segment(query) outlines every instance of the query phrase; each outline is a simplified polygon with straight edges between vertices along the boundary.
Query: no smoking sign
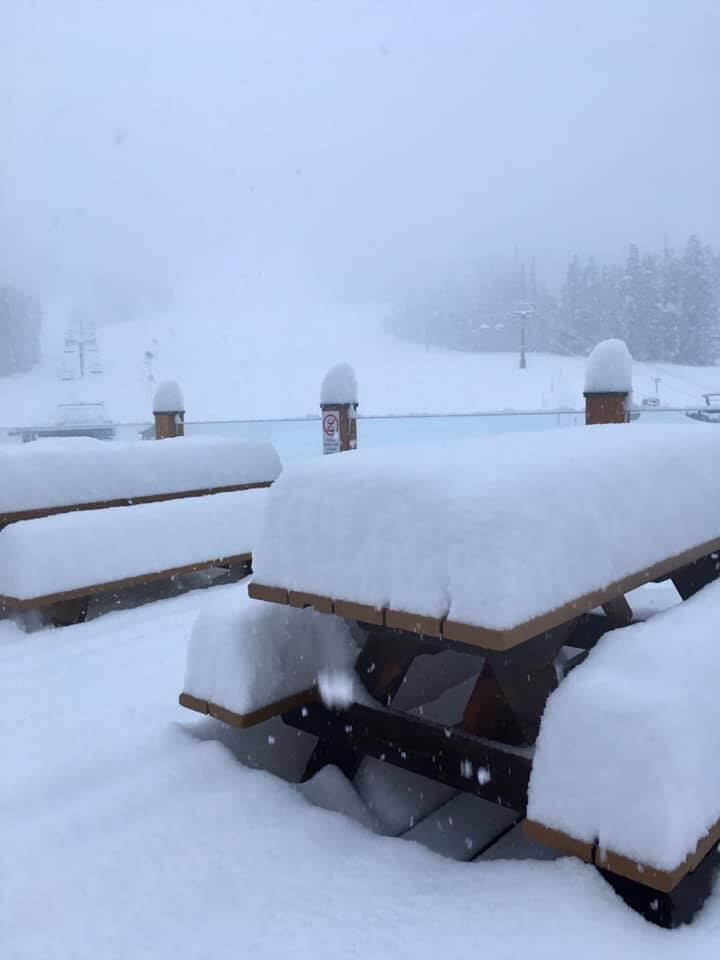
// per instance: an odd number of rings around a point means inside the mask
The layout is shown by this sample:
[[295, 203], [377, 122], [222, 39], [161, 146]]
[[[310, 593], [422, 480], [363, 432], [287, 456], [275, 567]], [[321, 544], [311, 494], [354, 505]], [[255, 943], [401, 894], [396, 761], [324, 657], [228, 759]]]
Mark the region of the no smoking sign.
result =
[[323, 454], [335, 453], [340, 451], [340, 418], [339, 411], [324, 411], [322, 419], [323, 441]]

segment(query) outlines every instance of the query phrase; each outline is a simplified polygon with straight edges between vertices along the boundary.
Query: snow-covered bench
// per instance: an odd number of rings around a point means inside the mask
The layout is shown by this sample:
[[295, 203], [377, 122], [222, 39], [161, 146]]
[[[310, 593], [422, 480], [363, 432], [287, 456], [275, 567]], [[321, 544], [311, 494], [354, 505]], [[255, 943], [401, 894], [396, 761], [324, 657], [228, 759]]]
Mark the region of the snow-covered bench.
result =
[[248, 570], [263, 514], [267, 486], [280, 474], [280, 463], [273, 446], [212, 439], [181, 439], [150, 443], [106, 443], [85, 439], [38, 442], [0, 455], [0, 541], [0, 605], [21, 610], [45, 608], [57, 624], [84, 620], [90, 597], [216, 567], [224, 567], [236, 573]]
[[58, 515], [11, 524], [0, 531], [0, 604], [19, 610], [47, 608], [56, 622], [83, 620], [90, 597], [216, 567], [225, 567], [241, 573], [250, 570], [253, 549], [262, 522], [267, 491], [260, 489], [131, 506]]
[[110, 442], [84, 438], [42, 440], [27, 444], [0, 446], [0, 528], [10, 523], [62, 513], [151, 502], [269, 486], [280, 474], [281, 465], [274, 447], [266, 443], [248, 443], [215, 438], [181, 438], [156, 442]]
[[720, 844], [720, 664], [717, 645], [720, 616], [720, 582], [706, 587], [687, 602], [643, 622], [609, 633], [548, 699], [539, 733], [529, 787], [526, 831], [536, 840], [595, 864], [610, 873], [646, 886], [648, 902], [657, 899], [654, 891], [671, 892]]
[[[354, 671], [382, 710], [361, 702], [335, 710], [316, 700], [291, 710], [282, 699], [226, 712], [224, 719], [241, 726], [279, 712], [290, 725], [321, 737], [326, 762], [330, 747], [340, 752], [331, 760], [351, 775], [357, 756], [366, 753], [506, 806], [524, 816], [533, 749], [548, 696], [605, 632], [630, 623], [634, 615], [625, 594], [651, 581], [670, 578], [684, 600], [718, 577], [720, 541], [720, 502], [715, 491], [720, 468], [720, 432], [711, 427], [615, 425], [491, 437], [454, 445], [354, 452], [292, 466], [269, 491], [265, 526], [254, 555], [255, 578], [248, 589], [252, 598], [342, 618], [364, 637]], [[460, 724], [452, 729], [390, 708], [415, 657], [448, 649], [476, 656], [475, 681]], [[658, 886], [643, 908], [641, 894], [634, 901], [651, 917], [655, 900], [668, 895], [657, 918], [677, 919], [680, 884], [669, 893]], [[201, 712], [212, 712], [210, 696], [198, 695]]]

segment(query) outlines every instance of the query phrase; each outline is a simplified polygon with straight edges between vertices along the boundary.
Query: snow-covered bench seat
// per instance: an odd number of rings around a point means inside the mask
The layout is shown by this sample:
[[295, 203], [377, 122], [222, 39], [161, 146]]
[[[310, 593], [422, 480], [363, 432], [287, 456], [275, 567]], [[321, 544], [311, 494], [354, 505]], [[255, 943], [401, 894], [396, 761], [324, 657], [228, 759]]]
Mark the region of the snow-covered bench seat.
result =
[[318, 678], [326, 671], [333, 673], [346, 672], [352, 665], [358, 651], [346, 625], [341, 621], [323, 617], [311, 610], [297, 610], [261, 604], [251, 600], [239, 606], [235, 597], [217, 596], [198, 616], [189, 642], [185, 680], [179, 703], [183, 706], [241, 728], [249, 727], [277, 715], [318, 699]]
[[720, 545], [720, 500], [716, 492], [720, 470], [720, 429], [693, 425], [614, 425], [487, 437], [462, 443], [363, 451], [297, 464], [283, 474], [270, 493], [266, 527], [254, 555], [255, 578], [249, 589], [254, 598], [298, 606], [311, 605], [320, 611], [496, 650], [508, 650], [602, 604], [629, 623], [624, 594], [650, 580], [671, 576], [683, 596], [694, 592], [696, 577], [712, 579], [702, 565]]
[[242, 442], [217, 438], [181, 438], [152, 442], [110, 442], [84, 438], [41, 440], [21, 445], [3, 445], [0, 449], [0, 528], [13, 522], [67, 512], [127, 505], [269, 486], [280, 474], [281, 466], [277, 453], [271, 444]]
[[720, 657], [718, 653], [718, 626], [720, 622], [720, 583], [709, 585], [688, 601], [645, 622], [606, 634], [587, 658], [560, 685], [547, 701], [538, 737], [529, 788], [526, 829], [537, 840], [578, 856], [607, 870], [661, 891], [671, 891], [720, 840]]
[[64, 514], [13, 523], [0, 530], [0, 603], [20, 610], [57, 605], [63, 603], [216, 566], [249, 568], [263, 518], [267, 490], [254, 489], [131, 506]]

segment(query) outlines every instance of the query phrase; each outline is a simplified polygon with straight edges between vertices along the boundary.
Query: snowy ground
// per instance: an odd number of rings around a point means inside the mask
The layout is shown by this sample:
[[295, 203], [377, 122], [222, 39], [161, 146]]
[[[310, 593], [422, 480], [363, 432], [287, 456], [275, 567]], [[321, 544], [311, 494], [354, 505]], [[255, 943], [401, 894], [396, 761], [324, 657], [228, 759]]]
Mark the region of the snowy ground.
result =
[[672, 932], [659, 931], [628, 911], [593, 870], [576, 862], [456, 862], [418, 845], [379, 835], [350, 819], [311, 805], [295, 787], [250, 765], [272, 766], [273, 752], [291, 751], [295, 732], [277, 725], [232, 735], [214, 721], [198, 718], [175, 705], [184, 670], [186, 643], [197, 609], [230, 590], [244, 603], [244, 584], [206, 590], [105, 616], [76, 627], [24, 635], [8, 622], [0, 622], [0, 687], [3, 776], [0, 780], [0, 954], [5, 958], [155, 960], [217, 956], [434, 958], [440, 956], [510, 958], [674, 957], [715, 958], [720, 930], [720, 892], [714, 895], [691, 927]]
[[[302, 306], [273, 311], [213, 311], [211, 306], [187, 304], [176, 312], [135, 323], [101, 326], [97, 335], [105, 373], [88, 381], [59, 381], [63, 347], [64, 315], [50, 313], [43, 337], [43, 361], [31, 374], [0, 380], [0, 427], [52, 422], [58, 402], [105, 401], [107, 414], [117, 422], [146, 421], [151, 417], [152, 386], [147, 383], [146, 350], [154, 352], [153, 370], [157, 380], [177, 379], [182, 386], [189, 420], [294, 417], [317, 414], [321, 380], [330, 365], [346, 359], [354, 365], [359, 381], [361, 414], [576, 408], [582, 406], [585, 359], [530, 354], [527, 369], [520, 371], [516, 354], [467, 354], [404, 342], [382, 331], [383, 309], [342, 304]], [[634, 387], [637, 399], [654, 391], [653, 377], [661, 377], [660, 395], [664, 405], [698, 406], [701, 392], [720, 390], [720, 372], [715, 368], [676, 367], [668, 364], [635, 364]]]

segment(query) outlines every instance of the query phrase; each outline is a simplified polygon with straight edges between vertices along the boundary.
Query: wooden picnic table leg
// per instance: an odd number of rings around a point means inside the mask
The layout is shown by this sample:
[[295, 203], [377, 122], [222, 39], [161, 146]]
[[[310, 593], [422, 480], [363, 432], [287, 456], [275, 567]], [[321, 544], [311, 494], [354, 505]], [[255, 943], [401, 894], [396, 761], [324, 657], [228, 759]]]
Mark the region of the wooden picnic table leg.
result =
[[712, 553], [691, 563], [672, 573], [671, 578], [674, 585], [683, 600], [687, 600], [705, 586], [720, 576], [720, 554]]
[[[426, 640], [422, 636], [369, 626], [360, 628], [366, 631], [366, 639], [356, 659], [355, 670], [361, 682], [370, 695], [384, 706], [389, 706], [397, 695], [416, 656], [435, 653], [441, 649], [439, 645]], [[317, 744], [307, 763], [301, 780], [306, 781], [326, 765], [331, 764], [338, 766], [351, 781], [356, 774], [364, 755], [360, 752], [330, 743], [321, 739]]]
[[505, 652], [488, 651], [484, 667], [467, 704], [461, 727], [468, 732], [512, 745], [533, 744], [536, 740], [544, 707], [548, 697], [558, 684], [558, 676], [554, 660], [576, 624], [572, 621]]

